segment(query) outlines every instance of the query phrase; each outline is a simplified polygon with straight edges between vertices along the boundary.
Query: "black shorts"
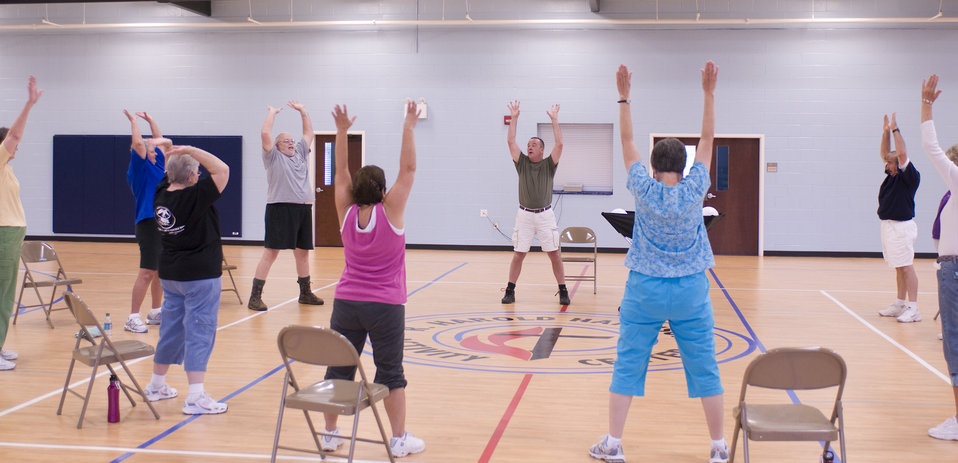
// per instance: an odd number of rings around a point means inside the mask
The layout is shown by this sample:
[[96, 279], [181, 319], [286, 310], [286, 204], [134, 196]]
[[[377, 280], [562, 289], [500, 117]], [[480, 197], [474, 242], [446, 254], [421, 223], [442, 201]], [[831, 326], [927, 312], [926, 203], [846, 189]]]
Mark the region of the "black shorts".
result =
[[161, 235], [153, 218], [142, 220], [135, 225], [135, 235], [140, 251], [140, 268], [154, 271], [158, 270], [159, 260], [162, 248], [161, 241]]
[[313, 249], [313, 226], [312, 205], [308, 204], [286, 203], [272, 203], [266, 205], [265, 220], [265, 247], [271, 249], [304, 249], [309, 250]]
[[[404, 324], [405, 320], [405, 310], [402, 304], [395, 305], [376, 302], [334, 299], [330, 325], [332, 329], [344, 335], [353, 345], [360, 356], [368, 335], [372, 347], [374, 363], [376, 367], [374, 382], [387, 386], [390, 390], [406, 387], [407, 383], [403, 373], [403, 354], [405, 334]], [[354, 380], [356, 367], [329, 367], [324, 379], [339, 379]]]

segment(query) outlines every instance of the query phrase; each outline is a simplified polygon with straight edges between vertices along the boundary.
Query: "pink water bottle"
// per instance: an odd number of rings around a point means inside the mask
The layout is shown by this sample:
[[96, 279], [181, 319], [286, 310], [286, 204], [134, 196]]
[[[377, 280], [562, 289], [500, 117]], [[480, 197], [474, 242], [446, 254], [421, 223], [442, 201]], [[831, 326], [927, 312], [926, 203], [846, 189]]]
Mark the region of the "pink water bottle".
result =
[[118, 377], [115, 375], [111, 375], [109, 384], [107, 389], [108, 395], [108, 422], [113, 423], [119, 422], [120, 418], [119, 409], [119, 401], [120, 383]]

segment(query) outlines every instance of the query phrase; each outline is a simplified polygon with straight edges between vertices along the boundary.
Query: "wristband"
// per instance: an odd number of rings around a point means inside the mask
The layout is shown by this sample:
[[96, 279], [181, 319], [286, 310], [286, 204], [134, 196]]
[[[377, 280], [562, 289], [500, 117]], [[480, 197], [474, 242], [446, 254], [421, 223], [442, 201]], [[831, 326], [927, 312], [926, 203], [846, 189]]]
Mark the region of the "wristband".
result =
[[618, 100], [617, 103], [624, 103], [629, 104], [630, 102], [630, 100], [628, 99], [621, 99], [623, 100]]
[[922, 102], [925, 104], [931, 105], [933, 102], [931, 100], [927, 99], [922, 99]]
[[897, 132], [899, 132], [900, 134], [900, 132], [899, 128], [896, 128], [891, 131], [892, 133]]

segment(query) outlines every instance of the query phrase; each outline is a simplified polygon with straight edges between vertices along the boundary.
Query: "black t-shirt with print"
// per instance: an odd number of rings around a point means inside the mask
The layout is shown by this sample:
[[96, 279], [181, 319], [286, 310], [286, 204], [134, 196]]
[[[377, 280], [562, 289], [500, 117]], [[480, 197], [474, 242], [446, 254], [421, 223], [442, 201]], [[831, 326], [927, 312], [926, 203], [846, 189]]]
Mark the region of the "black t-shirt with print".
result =
[[192, 281], [220, 277], [222, 272], [222, 253], [219, 215], [213, 204], [221, 195], [212, 179], [208, 177], [202, 179], [192, 186], [178, 191], [166, 191], [170, 183], [165, 176], [158, 186], [154, 200], [155, 221], [162, 236], [162, 252], [160, 258], [158, 274], [161, 279], [180, 281]]

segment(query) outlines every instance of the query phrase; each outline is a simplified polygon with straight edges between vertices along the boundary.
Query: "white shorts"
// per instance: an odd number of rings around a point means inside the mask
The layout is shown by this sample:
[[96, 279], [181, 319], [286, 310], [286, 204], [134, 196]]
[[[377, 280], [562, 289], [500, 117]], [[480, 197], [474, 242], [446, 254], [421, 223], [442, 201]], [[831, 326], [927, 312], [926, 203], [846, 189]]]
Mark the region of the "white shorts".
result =
[[881, 221], [882, 250], [884, 259], [889, 266], [893, 268], [905, 267], [913, 265], [914, 257], [914, 244], [917, 238], [917, 224], [913, 219], [905, 221], [885, 220]]
[[548, 252], [559, 250], [559, 234], [554, 213], [552, 209], [537, 213], [519, 209], [516, 216], [514, 232], [512, 238], [515, 252], [529, 252], [534, 237], [538, 239], [543, 251]]

